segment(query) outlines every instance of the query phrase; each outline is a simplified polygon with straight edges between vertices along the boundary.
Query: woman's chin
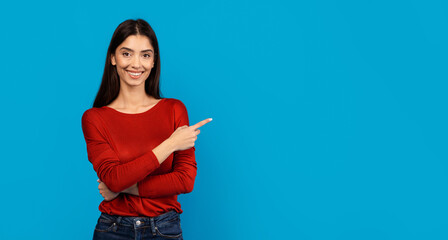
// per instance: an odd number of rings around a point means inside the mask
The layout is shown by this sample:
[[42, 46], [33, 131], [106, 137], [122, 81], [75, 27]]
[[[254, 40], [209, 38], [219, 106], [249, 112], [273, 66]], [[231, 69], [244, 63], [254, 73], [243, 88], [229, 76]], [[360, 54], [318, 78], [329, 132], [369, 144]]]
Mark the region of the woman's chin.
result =
[[143, 80], [135, 80], [131, 79], [129, 80], [125, 80], [124, 83], [125, 84], [129, 86], [135, 87], [144, 84], [145, 81]]

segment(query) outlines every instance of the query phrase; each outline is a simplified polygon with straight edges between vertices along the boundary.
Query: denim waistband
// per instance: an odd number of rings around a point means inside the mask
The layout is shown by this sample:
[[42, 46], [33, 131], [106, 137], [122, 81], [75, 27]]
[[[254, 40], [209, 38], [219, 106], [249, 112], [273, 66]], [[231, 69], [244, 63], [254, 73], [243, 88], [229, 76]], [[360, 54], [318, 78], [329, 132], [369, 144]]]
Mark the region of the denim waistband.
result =
[[134, 226], [134, 228], [141, 228], [150, 227], [154, 228], [154, 226], [171, 219], [177, 217], [179, 217], [180, 214], [173, 210], [170, 211], [155, 217], [142, 217], [126, 216], [112, 215], [105, 213], [102, 212], [100, 216], [99, 221], [106, 222], [112, 222], [117, 224], [118, 225], [130, 226]]

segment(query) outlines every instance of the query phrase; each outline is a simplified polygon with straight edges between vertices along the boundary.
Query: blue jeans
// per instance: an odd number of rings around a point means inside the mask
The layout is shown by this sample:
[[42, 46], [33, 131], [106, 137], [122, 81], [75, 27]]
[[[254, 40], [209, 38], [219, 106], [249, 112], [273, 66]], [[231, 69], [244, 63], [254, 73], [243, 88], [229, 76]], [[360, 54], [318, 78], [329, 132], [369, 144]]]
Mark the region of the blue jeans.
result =
[[183, 240], [180, 222], [180, 214], [173, 210], [155, 217], [135, 217], [112, 215], [101, 213], [94, 231], [93, 240], [129, 240], [152, 239], [156, 240], [169, 239], [174, 239]]

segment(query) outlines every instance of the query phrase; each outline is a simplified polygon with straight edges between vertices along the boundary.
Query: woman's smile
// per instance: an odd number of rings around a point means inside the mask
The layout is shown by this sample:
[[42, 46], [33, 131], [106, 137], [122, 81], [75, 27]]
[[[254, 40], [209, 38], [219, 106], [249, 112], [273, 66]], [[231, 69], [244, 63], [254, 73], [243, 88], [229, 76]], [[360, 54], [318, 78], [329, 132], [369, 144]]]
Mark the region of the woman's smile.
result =
[[128, 71], [127, 70], [128, 75], [132, 78], [134, 79], [138, 79], [142, 74], [144, 72], [138, 71], [140, 72]]

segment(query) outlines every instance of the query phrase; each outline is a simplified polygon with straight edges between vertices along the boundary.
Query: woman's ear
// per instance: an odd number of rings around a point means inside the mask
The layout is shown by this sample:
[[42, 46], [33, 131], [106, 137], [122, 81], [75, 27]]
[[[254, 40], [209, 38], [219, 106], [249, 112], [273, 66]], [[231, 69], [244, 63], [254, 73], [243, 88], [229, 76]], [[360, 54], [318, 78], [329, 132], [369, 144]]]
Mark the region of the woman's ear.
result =
[[114, 54], [111, 54], [111, 64], [115, 66], [116, 65], [116, 61], [115, 56]]

